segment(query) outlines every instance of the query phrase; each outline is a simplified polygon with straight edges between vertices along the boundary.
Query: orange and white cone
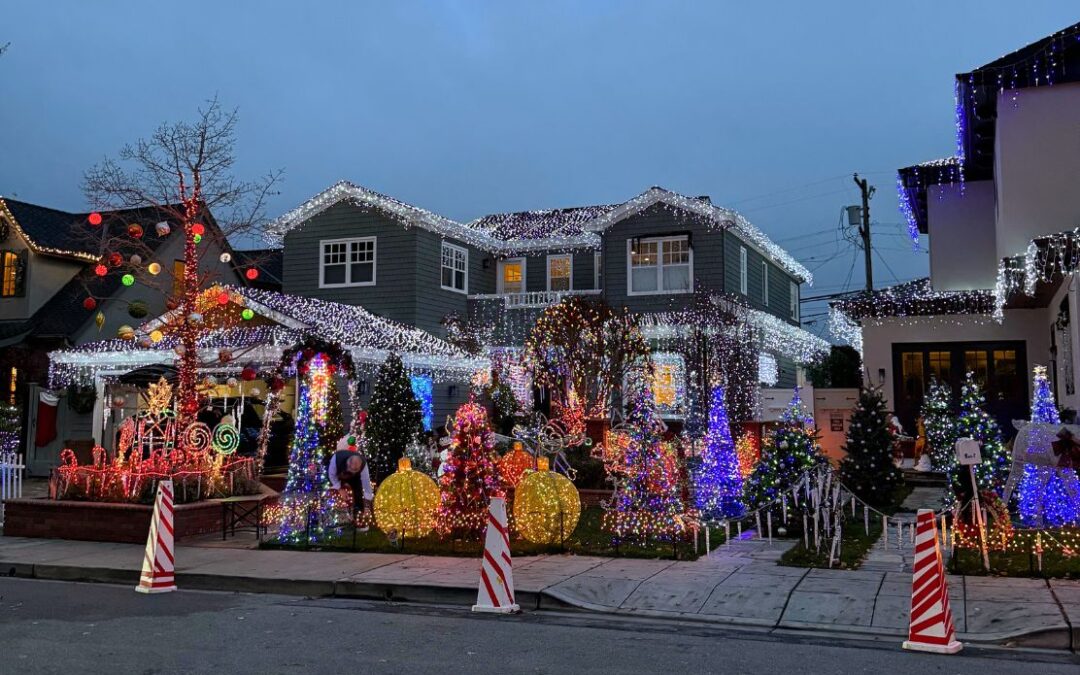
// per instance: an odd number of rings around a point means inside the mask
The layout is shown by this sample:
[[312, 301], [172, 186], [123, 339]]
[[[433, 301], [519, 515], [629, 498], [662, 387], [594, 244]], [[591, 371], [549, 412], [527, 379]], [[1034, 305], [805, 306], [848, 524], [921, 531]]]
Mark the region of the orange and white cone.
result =
[[485, 545], [481, 567], [479, 588], [477, 604], [472, 607], [473, 612], [511, 613], [521, 611], [515, 600], [505, 500], [497, 496], [490, 499], [488, 521], [485, 537]]
[[171, 480], [163, 480], [159, 482], [145, 553], [139, 585], [135, 587], [136, 591], [144, 593], [162, 593], [176, 590], [174, 575], [174, 525], [173, 484]]
[[932, 510], [924, 509], [918, 511], [912, 590], [909, 637], [902, 645], [904, 649], [944, 654], [955, 654], [963, 648], [963, 644], [955, 639], [955, 631], [944, 570], [942, 554], [938, 539], [935, 515]]

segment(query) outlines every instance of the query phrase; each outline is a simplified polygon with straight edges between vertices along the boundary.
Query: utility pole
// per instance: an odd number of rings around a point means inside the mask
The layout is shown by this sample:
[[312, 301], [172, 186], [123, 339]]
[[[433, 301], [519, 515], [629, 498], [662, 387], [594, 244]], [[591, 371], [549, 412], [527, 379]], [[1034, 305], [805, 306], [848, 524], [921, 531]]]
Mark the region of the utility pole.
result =
[[870, 211], [869, 202], [876, 190], [874, 186], [869, 186], [866, 178], [860, 179], [856, 172], [853, 177], [855, 183], [860, 189], [862, 202], [861, 211], [862, 223], [858, 230], [862, 239], [865, 258], [865, 268], [866, 290], [870, 294], [873, 290], [872, 257], [870, 226]]

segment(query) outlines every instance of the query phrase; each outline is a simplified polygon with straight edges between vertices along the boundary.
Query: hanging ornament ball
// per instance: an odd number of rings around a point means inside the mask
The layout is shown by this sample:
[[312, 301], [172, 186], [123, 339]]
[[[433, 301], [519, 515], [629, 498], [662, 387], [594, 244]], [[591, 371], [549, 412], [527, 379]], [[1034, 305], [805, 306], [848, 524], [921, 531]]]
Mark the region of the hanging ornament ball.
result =
[[779, 526], [776, 531], [778, 536], [782, 537], [787, 535], [787, 528], [782, 526]]
[[139, 224], [135, 223], [128, 226], [127, 232], [130, 237], [135, 239], [139, 239], [143, 236], [144, 232], [143, 227]]
[[108, 274], [108, 269], [106, 265], [102, 264], [97, 264], [94, 269], [96, 276], [102, 277]]
[[96, 308], [98, 303], [95, 298], [91, 297], [86, 297], [82, 303], [84, 308], [88, 311], [92, 311]]
[[156, 224], [155, 227], [156, 232], [159, 237], [165, 237], [169, 235], [171, 231], [170, 225], [166, 222], [163, 221]]
[[255, 367], [249, 365], [244, 368], [241, 372], [241, 378], [245, 381], [252, 381], [256, 379], [257, 375], [257, 371]]
[[216, 377], [212, 376], [207, 376], [204, 380], [204, 386], [209, 387], [216, 386], [218, 381]]
[[233, 359], [233, 354], [231, 350], [226, 348], [221, 348], [218, 353], [218, 359], [220, 363], [225, 363]]
[[135, 278], [132, 274], [128, 273], [122, 276], [121, 281], [124, 286], [132, 286], [135, 282]]
[[514, 520], [517, 528], [525, 539], [536, 544], [560, 544], [573, 534], [581, 514], [581, 504], [577, 489], [566, 476], [547, 470], [547, 458], [542, 457], [537, 460], [541, 470], [526, 472], [516, 487], [513, 508]]
[[137, 300], [128, 304], [128, 313], [132, 318], [139, 319], [145, 318], [149, 313], [149, 306], [145, 301]]
[[245, 275], [247, 279], [252, 281], [257, 279], [259, 275], [258, 269], [254, 268], [250, 268], [246, 270]]
[[375, 496], [374, 509], [376, 524], [381, 531], [388, 534], [392, 532], [407, 539], [419, 539], [430, 533], [434, 527], [436, 514], [440, 498], [440, 491], [435, 482], [428, 476], [412, 469], [409, 458], [402, 458], [399, 462], [397, 471], [382, 481]]
[[239, 382], [236, 377], [229, 377], [226, 382], [227, 386], [234, 388], [238, 386]]
[[275, 393], [282, 391], [285, 387], [285, 383], [284, 379], [279, 376], [275, 376], [270, 383], [270, 390]]
[[133, 254], [129, 259], [129, 263], [133, 266], [140, 266], [142, 263], [142, 257], [137, 254]]
[[199, 234], [194, 234], [193, 239], [194, 243], [197, 244], [201, 243], [202, 239], [203, 239], [203, 235]]
[[152, 345], [151, 339], [147, 336], [144, 335], [139, 338], [138, 343], [141, 348], [146, 349], [150, 348]]
[[525, 450], [520, 441], [515, 441], [511, 450], [498, 461], [498, 474], [505, 487], [516, 487], [527, 470], [534, 468], [536, 464], [534, 456]]
[[153, 343], [159, 343], [163, 339], [164, 335], [162, 331], [158, 330], [153, 330], [150, 334], [150, 338]]
[[229, 304], [230, 298], [230, 294], [226, 291], [222, 291], [218, 293], [216, 300], [217, 299], [218, 304], [223, 305]]
[[97, 212], [93, 212], [88, 215], [87, 221], [90, 225], [96, 227], [101, 225], [103, 221], [102, 215]]
[[156, 262], [152, 262], [147, 266], [147, 271], [152, 275], [158, 275], [161, 271], [161, 265]]
[[231, 254], [228, 252], [223, 252], [219, 257], [220, 263], [227, 263], [231, 262], [232, 258]]
[[125, 397], [121, 395], [117, 395], [112, 398], [112, 403], [114, 407], [121, 408], [125, 405], [126, 401]]
[[123, 256], [118, 252], [114, 252], [109, 255], [109, 265], [113, 267], [118, 267], [123, 264]]
[[118, 336], [122, 339], [126, 340], [130, 340], [134, 339], [135, 335], [135, 330], [129, 325], [122, 325], [118, 330]]
[[254, 316], [254, 312], [250, 308], [246, 308], [241, 311], [241, 316], [243, 320], [251, 320]]
[[184, 355], [186, 351], [185, 347], [181, 344], [179, 344], [174, 347], [174, 351], [177, 355], [182, 356]]
[[191, 230], [194, 235], [199, 236], [203, 235], [205, 232], [205, 228], [203, 224], [199, 223], [192, 224]]
[[355, 446], [356, 444], [356, 437], [353, 435], [351, 435], [347, 437], [346, 441], [349, 446]]
[[187, 316], [188, 323], [193, 326], [197, 326], [203, 324], [203, 315], [198, 312], [194, 312]]

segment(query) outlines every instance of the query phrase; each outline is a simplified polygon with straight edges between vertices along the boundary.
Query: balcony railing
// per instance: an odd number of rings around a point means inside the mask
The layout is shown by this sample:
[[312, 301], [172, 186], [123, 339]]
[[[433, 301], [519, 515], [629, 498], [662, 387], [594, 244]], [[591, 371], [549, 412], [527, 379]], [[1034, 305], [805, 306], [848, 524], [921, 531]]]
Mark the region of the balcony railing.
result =
[[566, 297], [577, 295], [599, 295], [602, 291], [598, 289], [588, 289], [584, 290], [550, 291], [536, 291], [517, 293], [485, 294], [476, 294], [468, 296], [470, 300], [502, 300], [506, 309], [518, 309], [545, 308], [559, 303]]

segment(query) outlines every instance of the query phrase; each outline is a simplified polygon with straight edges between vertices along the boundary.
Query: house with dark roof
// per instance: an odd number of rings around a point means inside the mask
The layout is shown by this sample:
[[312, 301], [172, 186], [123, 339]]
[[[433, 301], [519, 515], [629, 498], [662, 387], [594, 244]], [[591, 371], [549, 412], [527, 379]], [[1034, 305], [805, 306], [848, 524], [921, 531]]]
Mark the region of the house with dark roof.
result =
[[[800, 327], [799, 302], [801, 285], [813, 281], [807, 269], [739, 213], [713, 204], [708, 197], [689, 197], [655, 186], [622, 203], [492, 214], [463, 223], [353, 183], [339, 182], [268, 225], [269, 241], [283, 250], [281, 281], [285, 293], [363, 307], [370, 312], [445, 337], [444, 319], [450, 315], [469, 318], [472, 324], [484, 327], [484, 342], [489, 352], [518, 353], [539, 313], [570, 295], [593, 296], [646, 317], [646, 336], [653, 337], [671, 329], [668, 319], [691, 307], [696, 289], [735, 299], [761, 339], [762, 360], [754, 369], [764, 387], [791, 387], [797, 382], [800, 366], [826, 353], [829, 345]], [[681, 361], [660, 354], [661, 382], [679, 392], [685, 374]], [[672, 404], [661, 412], [677, 419], [684, 403], [677, 395], [656, 397]], [[492, 361], [520, 365], [520, 360], [499, 358]], [[462, 387], [456, 394], [462, 401], [468, 393]]]
[[881, 382], [891, 405], [911, 430], [932, 377], [945, 382], [956, 392], [968, 371], [985, 387], [989, 408], [1009, 431], [1012, 419], [1027, 417], [1033, 366], [1047, 365], [1059, 404], [1076, 410], [1080, 405], [1077, 388], [1080, 248], [1080, 192], [1077, 179], [1080, 167], [1080, 24], [1073, 25], [972, 70], [954, 75], [955, 155], [900, 168], [897, 181], [899, 202], [914, 245], [923, 234], [929, 242], [930, 278], [833, 302], [831, 321], [835, 335], [860, 349], [871, 378]]
[[[177, 224], [157, 209], [148, 208], [99, 213], [101, 223], [92, 224], [89, 213], [73, 213], [9, 198], [0, 198], [0, 375], [5, 400], [23, 407], [27, 461], [44, 467], [53, 465], [66, 440], [90, 439], [92, 395], [74, 389], [61, 391], [56, 413], [56, 436], [36, 434], [39, 392], [47, 388], [50, 351], [116, 336], [122, 327], [140, 324], [146, 317], [162, 314], [182, 275], [183, 242]], [[234, 284], [246, 283], [235, 253], [222, 237], [206, 236], [200, 265], [203, 276]], [[140, 272], [139, 283], [125, 284], [123, 272]], [[205, 219], [206, 228], [218, 227], [209, 213]], [[96, 268], [103, 263], [105, 275], [99, 275]]]

